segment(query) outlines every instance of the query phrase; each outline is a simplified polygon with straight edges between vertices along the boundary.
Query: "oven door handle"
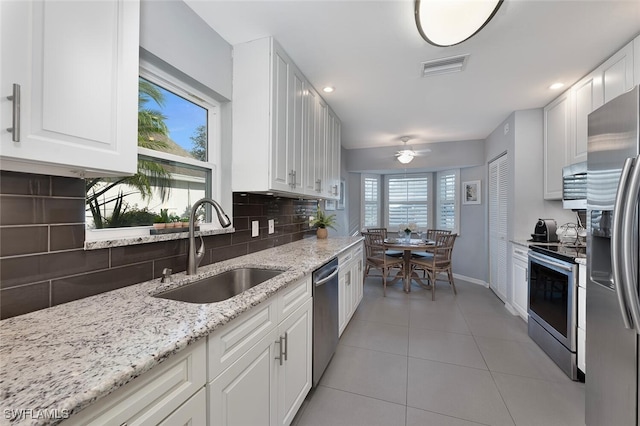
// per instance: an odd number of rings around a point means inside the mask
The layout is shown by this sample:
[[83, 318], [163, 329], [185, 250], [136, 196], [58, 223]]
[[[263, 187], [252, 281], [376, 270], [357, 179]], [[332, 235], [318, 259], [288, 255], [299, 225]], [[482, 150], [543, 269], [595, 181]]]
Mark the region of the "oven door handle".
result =
[[573, 266], [571, 265], [559, 262], [556, 262], [546, 257], [542, 257], [530, 252], [529, 257], [533, 259], [538, 263], [543, 265], [547, 265], [559, 268], [563, 270], [571, 272], [573, 270]]
[[640, 334], [640, 303], [637, 288], [637, 264], [634, 264], [634, 256], [637, 263], [637, 254], [634, 247], [637, 242], [632, 233], [634, 229], [634, 223], [636, 208], [640, 194], [640, 155], [636, 159], [632, 159], [633, 167], [629, 179], [626, 192], [626, 202], [623, 209], [620, 244], [621, 249], [622, 273], [626, 291], [628, 303], [632, 316], [635, 327], [636, 333]]

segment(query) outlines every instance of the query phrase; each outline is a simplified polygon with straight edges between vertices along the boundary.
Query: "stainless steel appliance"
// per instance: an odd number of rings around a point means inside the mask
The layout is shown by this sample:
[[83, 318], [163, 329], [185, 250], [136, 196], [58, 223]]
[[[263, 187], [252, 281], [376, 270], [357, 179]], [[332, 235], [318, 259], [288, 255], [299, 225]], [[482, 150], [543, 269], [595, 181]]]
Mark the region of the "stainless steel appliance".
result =
[[579, 248], [567, 247], [561, 245], [545, 246], [532, 245], [530, 249], [528, 261], [529, 280], [528, 331], [529, 335], [572, 380], [578, 380], [577, 359], [577, 275], [578, 268], [574, 258], [578, 256]]
[[587, 162], [580, 162], [564, 167], [562, 175], [563, 177], [563, 209], [581, 210], [585, 210], [587, 203]]
[[586, 368], [586, 425], [637, 425], [639, 420], [638, 363], [638, 334], [640, 330], [640, 308], [638, 300], [638, 227], [638, 205], [640, 182], [640, 150], [639, 133], [640, 111], [640, 88], [636, 88], [612, 100], [590, 114], [588, 122], [587, 263]]
[[317, 386], [336, 349], [339, 337], [338, 318], [338, 262], [337, 257], [313, 272], [313, 345], [312, 378], [313, 387]]

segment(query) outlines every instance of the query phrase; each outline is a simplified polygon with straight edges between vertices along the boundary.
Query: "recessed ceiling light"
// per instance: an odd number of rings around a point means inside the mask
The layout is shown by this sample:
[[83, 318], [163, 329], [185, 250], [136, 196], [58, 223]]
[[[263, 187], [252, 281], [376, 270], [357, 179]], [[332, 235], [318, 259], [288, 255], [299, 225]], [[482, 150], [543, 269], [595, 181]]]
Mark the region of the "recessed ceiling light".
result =
[[330, 86], [327, 86], [322, 89], [324, 93], [330, 93], [334, 91], [335, 90], [334, 87]]
[[563, 85], [565, 84], [558, 82], [556, 83], [555, 83], [548, 87], [552, 90], [557, 90], [565, 86]]

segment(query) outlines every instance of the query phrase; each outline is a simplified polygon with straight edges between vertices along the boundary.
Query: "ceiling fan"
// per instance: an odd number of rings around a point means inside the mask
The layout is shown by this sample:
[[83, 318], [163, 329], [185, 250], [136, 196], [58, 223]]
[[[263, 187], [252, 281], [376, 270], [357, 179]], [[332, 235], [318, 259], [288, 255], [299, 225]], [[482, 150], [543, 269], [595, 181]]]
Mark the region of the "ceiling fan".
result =
[[398, 161], [403, 164], [407, 164], [411, 162], [415, 156], [419, 155], [423, 153], [428, 153], [432, 150], [428, 148], [418, 151], [414, 150], [409, 146], [407, 146], [407, 142], [412, 138], [408, 136], [404, 136], [399, 139], [404, 143], [403, 149], [397, 151], [395, 155]]

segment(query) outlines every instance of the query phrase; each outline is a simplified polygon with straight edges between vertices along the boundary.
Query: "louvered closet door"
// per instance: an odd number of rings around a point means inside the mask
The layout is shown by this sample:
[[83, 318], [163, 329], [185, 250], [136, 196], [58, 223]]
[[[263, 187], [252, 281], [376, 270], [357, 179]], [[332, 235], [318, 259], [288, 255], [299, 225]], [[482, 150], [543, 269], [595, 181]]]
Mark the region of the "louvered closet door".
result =
[[507, 185], [507, 174], [508, 170], [507, 155], [506, 154], [489, 163], [489, 247], [490, 275], [489, 279], [490, 287], [504, 302], [506, 300], [507, 266], [507, 208], [508, 204]]

